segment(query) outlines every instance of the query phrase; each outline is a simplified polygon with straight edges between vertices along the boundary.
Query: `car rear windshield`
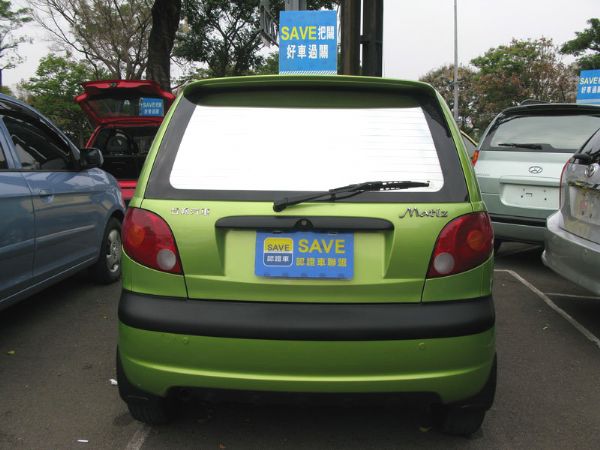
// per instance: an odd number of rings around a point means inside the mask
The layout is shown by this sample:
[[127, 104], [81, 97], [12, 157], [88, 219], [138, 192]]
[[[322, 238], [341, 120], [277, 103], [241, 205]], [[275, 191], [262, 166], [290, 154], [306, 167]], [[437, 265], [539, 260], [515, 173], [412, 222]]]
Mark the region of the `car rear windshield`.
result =
[[518, 115], [504, 116], [497, 120], [481, 145], [481, 150], [496, 151], [544, 151], [573, 153], [581, 147], [600, 126], [600, 114], [554, 114]]
[[271, 200], [287, 193], [293, 194], [314, 192], [366, 181], [428, 181], [429, 187], [412, 189], [403, 193], [393, 191], [368, 193], [353, 198], [352, 202], [371, 201], [394, 201], [400, 195], [420, 195], [424, 201], [444, 198], [465, 201], [466, 188], [454, 145], [440, 111], [422, 99], [405, 95], [397, 96], [394, 102], [378, 100], [377, 95], [367, 97], [364, 93], [349, 91], [342, 98], [333, 94], [327, 102], [327, 93], [307, 90], [303, 96], [295, 92], [280, 93], [285, 102], [277, 101], [269, 96], [257, 96], [250, 103], [247, 96], [226, 96], [217, 102], [201, 98], [182, 99], [164, 137], [146, 195], [152, 197], [253, 200]]
[[160, 117], [164, 116], [165, 110], [165, 101], [161, 98], [155, 98], [143, 97], [133, 94], [116, 96], [121, 98], [102, 98], [86, 100], [89, 106], [99, 118], [105, 119], [112, 118], [138, 117]]

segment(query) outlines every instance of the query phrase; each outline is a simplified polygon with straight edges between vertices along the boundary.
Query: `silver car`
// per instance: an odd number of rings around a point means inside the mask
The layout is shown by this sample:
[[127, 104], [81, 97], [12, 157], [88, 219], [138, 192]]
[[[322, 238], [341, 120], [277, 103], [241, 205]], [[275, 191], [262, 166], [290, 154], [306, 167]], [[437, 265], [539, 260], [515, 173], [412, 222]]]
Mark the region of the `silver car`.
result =
[[600, 295], [600, 129], [580, 151], [566, 165], [562, 176], [560, 209], [549, 217], [545, 237], [545, 250], [541, 258], [545, 264], [560, 275], [593, 292]]
[[494, 228], [496, 250], [502, 241], [516, 241], [536, 243], [543, 243], [547, 217], [558, 209], [560, 174], [566, 162], [590, 137], [600, 126], [600, 106], [571, 104], [530, 104], [507, 109], [499, 114], [492, 122], [484, 134], [478, 151], [473, 158], [476, 173], [484, 201], [490, 214]]

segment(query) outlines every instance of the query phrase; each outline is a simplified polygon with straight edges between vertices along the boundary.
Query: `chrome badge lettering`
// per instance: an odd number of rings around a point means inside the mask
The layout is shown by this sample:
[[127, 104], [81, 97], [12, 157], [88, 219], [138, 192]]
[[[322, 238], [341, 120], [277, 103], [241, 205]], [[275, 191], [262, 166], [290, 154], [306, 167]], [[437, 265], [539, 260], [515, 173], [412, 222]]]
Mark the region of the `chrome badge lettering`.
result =
[[405, 212], [398, 217], [401, 219], [405, 218], [407, 215], [411, 218], [414, 217], [421, 218], [425, 217], [438, 218], [444, 218], [448, 216], [448, 211], [443, 210], [439, 209], [433, 209], [421, 211], [417, 208], [407, 208]]
[[173, 207], [175, 208], [171, 208], [171, 214], [174, 215], [185, 215], [183, 216], [197, 215], [208, 216], [210, 213], [210, 209], [206, 208], [181, 208]]

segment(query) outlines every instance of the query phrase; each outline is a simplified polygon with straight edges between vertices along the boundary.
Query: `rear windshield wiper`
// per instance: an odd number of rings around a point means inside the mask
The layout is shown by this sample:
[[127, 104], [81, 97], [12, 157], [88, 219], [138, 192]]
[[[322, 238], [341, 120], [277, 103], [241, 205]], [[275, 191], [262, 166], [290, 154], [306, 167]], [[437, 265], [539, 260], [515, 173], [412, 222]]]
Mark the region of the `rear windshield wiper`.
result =
[[500, 143], [496, 146], [515, 147], [531, 149], [535, 149], [539, 150], [543, 149], [543, 148], [542, 144], [532, 143]]
[[[431, 184], [429, 182], [407, 181], [374, 181], [372, 182], [366, 182], [335, 188], [325, 191], [309, 194], [301, 195], [293, 197], [286, 197], [274, 201], [273, 206], [273, 211], [278, 212], [283, 211], [286, 207], [317, 199], [325, 198], [329, 201], [333, 201], [347, 198], [369, 191], [378, 191], [399, 190], [420, 187], [427, 187]], [[338, 194], [348, 194], [341, 196]]]

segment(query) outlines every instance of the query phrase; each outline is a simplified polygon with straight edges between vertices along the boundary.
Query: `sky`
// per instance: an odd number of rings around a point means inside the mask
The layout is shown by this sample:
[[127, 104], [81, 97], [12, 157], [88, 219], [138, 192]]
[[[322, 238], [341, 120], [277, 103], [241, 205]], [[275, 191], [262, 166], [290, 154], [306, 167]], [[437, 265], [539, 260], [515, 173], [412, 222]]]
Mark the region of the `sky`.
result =
[[[512, 38], [523, 39], [545, 37], [553, 39], [556, 45], [575, 38], [575, 31], [581, 31], [588, 26], [586, 22], [589, 18], [600, 17], [600, 0], [458, 0], [458, 64], [468, 64], [470, 60], [497, 46], [510, 43]], [[429, 71], [454, 61], [454, 0], [384, 0], [384, 41], [383, 46], [384, 76], [396, 78], [417, 79]], [[571, 62], [573, 58], [565, 58], [565, 62]]]
[[[592, 17], [600, 17], [600, 0], [458, 0], [458, 16], [459, 64], [468, 64], [471, 59], [498, 45], [508, 44], [512, 38], [523, 39], [545, 37], [553, 39], [557, 45], [575, 37], [575, 31], [580, 31], [587, 27], [586, 20]], [[417, 79], [429, 71], [454, 60], [454, 45], [453, 0], [384, 0], [384, 76], [407, 79]], [[48, 54], [51, 44], [47, 39], [44, 31], [35, 24], [25, 24], [19, 33], [33, 39], [33, 44], [22, 44], [19, 50], [25, 61], [14, 69], [3, 71], [3, 83], [12, 87], [18, 82], [34, 75], [40, 58]], [[13, 0], [14, 5], [25, 5], [25, 0]], [[573, 58], [565, 58], [565, 62], [571, 62]]]

